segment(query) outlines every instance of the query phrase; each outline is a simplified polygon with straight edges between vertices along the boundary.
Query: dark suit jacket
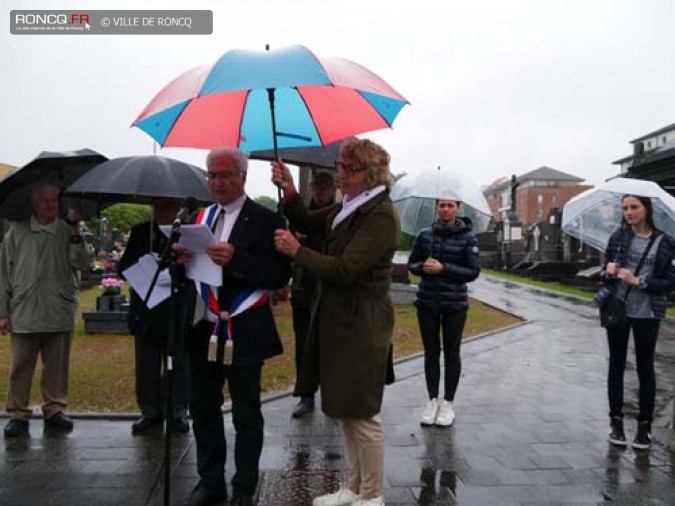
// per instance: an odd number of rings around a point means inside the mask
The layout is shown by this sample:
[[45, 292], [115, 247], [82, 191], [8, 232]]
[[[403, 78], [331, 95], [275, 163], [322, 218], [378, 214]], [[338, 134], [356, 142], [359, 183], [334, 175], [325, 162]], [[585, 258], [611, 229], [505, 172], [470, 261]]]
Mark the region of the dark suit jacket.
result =
[[[291, 275], [290, 260], [286, 257], [278, 253], [274, 246], [274, 230], [285, 226], [277, 214], [247, 198], [234, 225], [228, 241], [235, 249], [233, 258], [223, 269], [223, 284], [218, 290], [218, 298], [220, 306], [223, 310], [230, 308], [235, 297], [245, 288], [272, 290], [279, 289], [287, 285]], [[232, 325], [234, 340], [233, 366], [241, 366], [260, 362], [265, 359], [282, 353], [283, 349], [269, 302], [264, 305], [250, 310], [233, 318]]]
[[[174, 296], [175, 302], [175, 308], [173, 312], [169, 298], [150, 310], [146, 309], [143, 299], [132, 289], [131, 293], [129, 315], [129, 328], [131, 333], [137, 336], [145, 335], [150, 331], [162, 335], [168, 335], [172, 315], [176, 315], [176, 332], [182, 332], [187, 318], [188, 306], [187, 302], [188, 290], [183, 267], [172, 267], [178, 290]], [[149, 221], [133, 226], [123, 255], [118, 264], [118, 273], [123, 276], [122, 272], [137, 262], [139, 258], [150, 252], [151, 233]], [[161, 255], [168, 240], [155, 223], [152, 241], [152, 251]]]

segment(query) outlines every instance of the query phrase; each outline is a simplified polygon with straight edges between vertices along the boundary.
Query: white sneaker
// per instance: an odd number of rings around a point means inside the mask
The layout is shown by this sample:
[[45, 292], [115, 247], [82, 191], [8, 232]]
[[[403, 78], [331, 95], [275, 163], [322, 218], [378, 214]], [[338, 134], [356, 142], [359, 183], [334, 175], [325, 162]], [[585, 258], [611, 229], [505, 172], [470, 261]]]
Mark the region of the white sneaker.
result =
[[385, 504], [384, 500], [382, 496], [374, 498], [373, 498], [369, 500], [361, 499], [353, 504], [353, 506], [384, 506]]
[[438, 402], [436, 398], [429, 400], [424, 410], [421, 418], [420, 423], [424, 425], [433, 425], [436, 419], [438, 410]]
[[360, 497], [347, 488], [340, 488], [337, 492], [320, 496], [314, 499], [312, 503], [313, 506], [348, 506], [354, 504], [358, 504]]
[[435, 424], [441, 426], [449, 426], [453, 423], [455, 418], [455, 414], [452, 403], [446, 400], [441, 400], [437, 415], [435, 420]]

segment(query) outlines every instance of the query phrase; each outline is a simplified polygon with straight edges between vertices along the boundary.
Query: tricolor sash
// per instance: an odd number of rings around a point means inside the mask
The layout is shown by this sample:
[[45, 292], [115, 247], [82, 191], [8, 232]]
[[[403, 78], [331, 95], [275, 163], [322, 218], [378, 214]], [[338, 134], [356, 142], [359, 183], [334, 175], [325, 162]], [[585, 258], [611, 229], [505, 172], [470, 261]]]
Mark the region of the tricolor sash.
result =
[[[223, 310], [220, 306], [218, 299], [218, 288], [202, 282], [195, 281], [197, 290], [204, 302], [207, 311], [217, 318], [209, 343], [208, 360], [212, 362], [216, 362], [218, 349], [223, 348], [223, 362], [226, 366], [232, 364], [234, 342], [233, 338], [232, 323], [233, 318], [251, 309], [264, 305], [268, 299], [268, 292], [264, 290], [255, 290], [248, 288], [243, 290], [235, 297], [231, 306], [228, 310]], [[215, 204], [199, 211], [196, 220], [196, 224], [205, 224], [211, 229], [218, 213], [217, 213], [219, 205]]]

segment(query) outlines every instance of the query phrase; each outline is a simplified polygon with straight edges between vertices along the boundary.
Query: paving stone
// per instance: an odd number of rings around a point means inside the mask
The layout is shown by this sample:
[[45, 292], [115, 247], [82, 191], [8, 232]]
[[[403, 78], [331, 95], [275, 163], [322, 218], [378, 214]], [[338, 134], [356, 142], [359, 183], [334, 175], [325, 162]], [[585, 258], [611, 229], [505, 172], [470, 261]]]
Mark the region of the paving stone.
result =
[[345, 473], [338, 471], [306, 471], [284, 470], [265, 470], [261, 475], [258, 496], [259, 504], [265, 504], [281, 506], [295, 506], [301, 504], [311, 504], [312, 499], [321, 495], [337, 491], [341, 482], [345, 480]]
[[[419, 415], [426, 401], [422, 357], [396, 364], [397, 382], [386, 389], [382, 415], [386, 435], [385, 466], [385, 497], [388, 505], [533, 505], [576, 504], [675, 505], [675, 435], [664, 425], [671, 415], [675, 377], [675, 325], [665, 322], [657, 344], [657, 420], [653, 432], [655, 442], [650, 452], [614, 449], [606, 442], [608, 426], [606, 392], [607, 351], [604, 333], [597, 325], [597, 311], [589, 303], [566, 297], [550, 297], [542, 291], [485, 277], [469, 285], [473, 294], [486, 302], [529, 318], [530, 323], [463, 344], [463, 372], [455, 404], [457, 419], [451, 428], [420, 427]], [[30, 439], [0, 441], [0, 505], [129, 506], [163, 504], [163, 437], [161, 430], [138, 437], [131, 436], [131, 420], [76, 419], [75, 429], [65, 436], [43, 432], [41, 419], [32, 419]], [[311, 497], [333, 490], [346, 475], [347, 463], [340, 424], [322, 415], [319, 397], [314, 413], [297, 421], [291, 417], [296, 398], [282, 396], [262, 405], [266, 420], [258, 505], [311, 504]], [[197, 482], [196, 454], [192, 435], [172, 437], [172, 504], [181, 504]], [[630, 356], [625, 382], [627, 429], [632, 436], [637, 408], [637, 380], [634, 369], [634, 357]], [[227, 481], [233, 476], [233, 428], [229, 413], [223, 418], [228, 441]]]

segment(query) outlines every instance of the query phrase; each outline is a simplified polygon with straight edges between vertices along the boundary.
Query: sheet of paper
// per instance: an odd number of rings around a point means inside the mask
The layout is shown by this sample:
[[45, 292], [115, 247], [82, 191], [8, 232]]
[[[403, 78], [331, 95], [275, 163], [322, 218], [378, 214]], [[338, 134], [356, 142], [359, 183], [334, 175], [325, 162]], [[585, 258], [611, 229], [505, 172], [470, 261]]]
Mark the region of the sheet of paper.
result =
[[[180, 227], [181, 233], [179, 243], [183, 245], [194, 254], [205, 253], [208, 246], [217, 242], [216, 238], [206, 224], [185, 224]], [[171, 235], [172, 225], [161, 225], [159, 229], [168, 237]]]
[[[207, 225], [203, 224], [194, 224], [192, 225], [182, 225], [180, 230], [181, 232], [179, 243], [185, 246], [193, 254], [193, 258], [186, 266], [186, 274], [188, 278], [208, 284], [212, 286], [222, 286], [222, 268], [213, 262], [206, 252], [208, 246], [217, 242], [215, 237]], [[170, 236], [172, 227], [169, 225], [163, 225], [159, 227], [168, 238]]]
[[[146, 254], [130, 267], [123, 271], [123, 274], [131, 286], [144, 301], [157, 268], [157, 262], [151, 254]], [[164, 284], [156, 283], [151, 294], [147, 304], [150, 310], [170, 296], [170, 284]]]

